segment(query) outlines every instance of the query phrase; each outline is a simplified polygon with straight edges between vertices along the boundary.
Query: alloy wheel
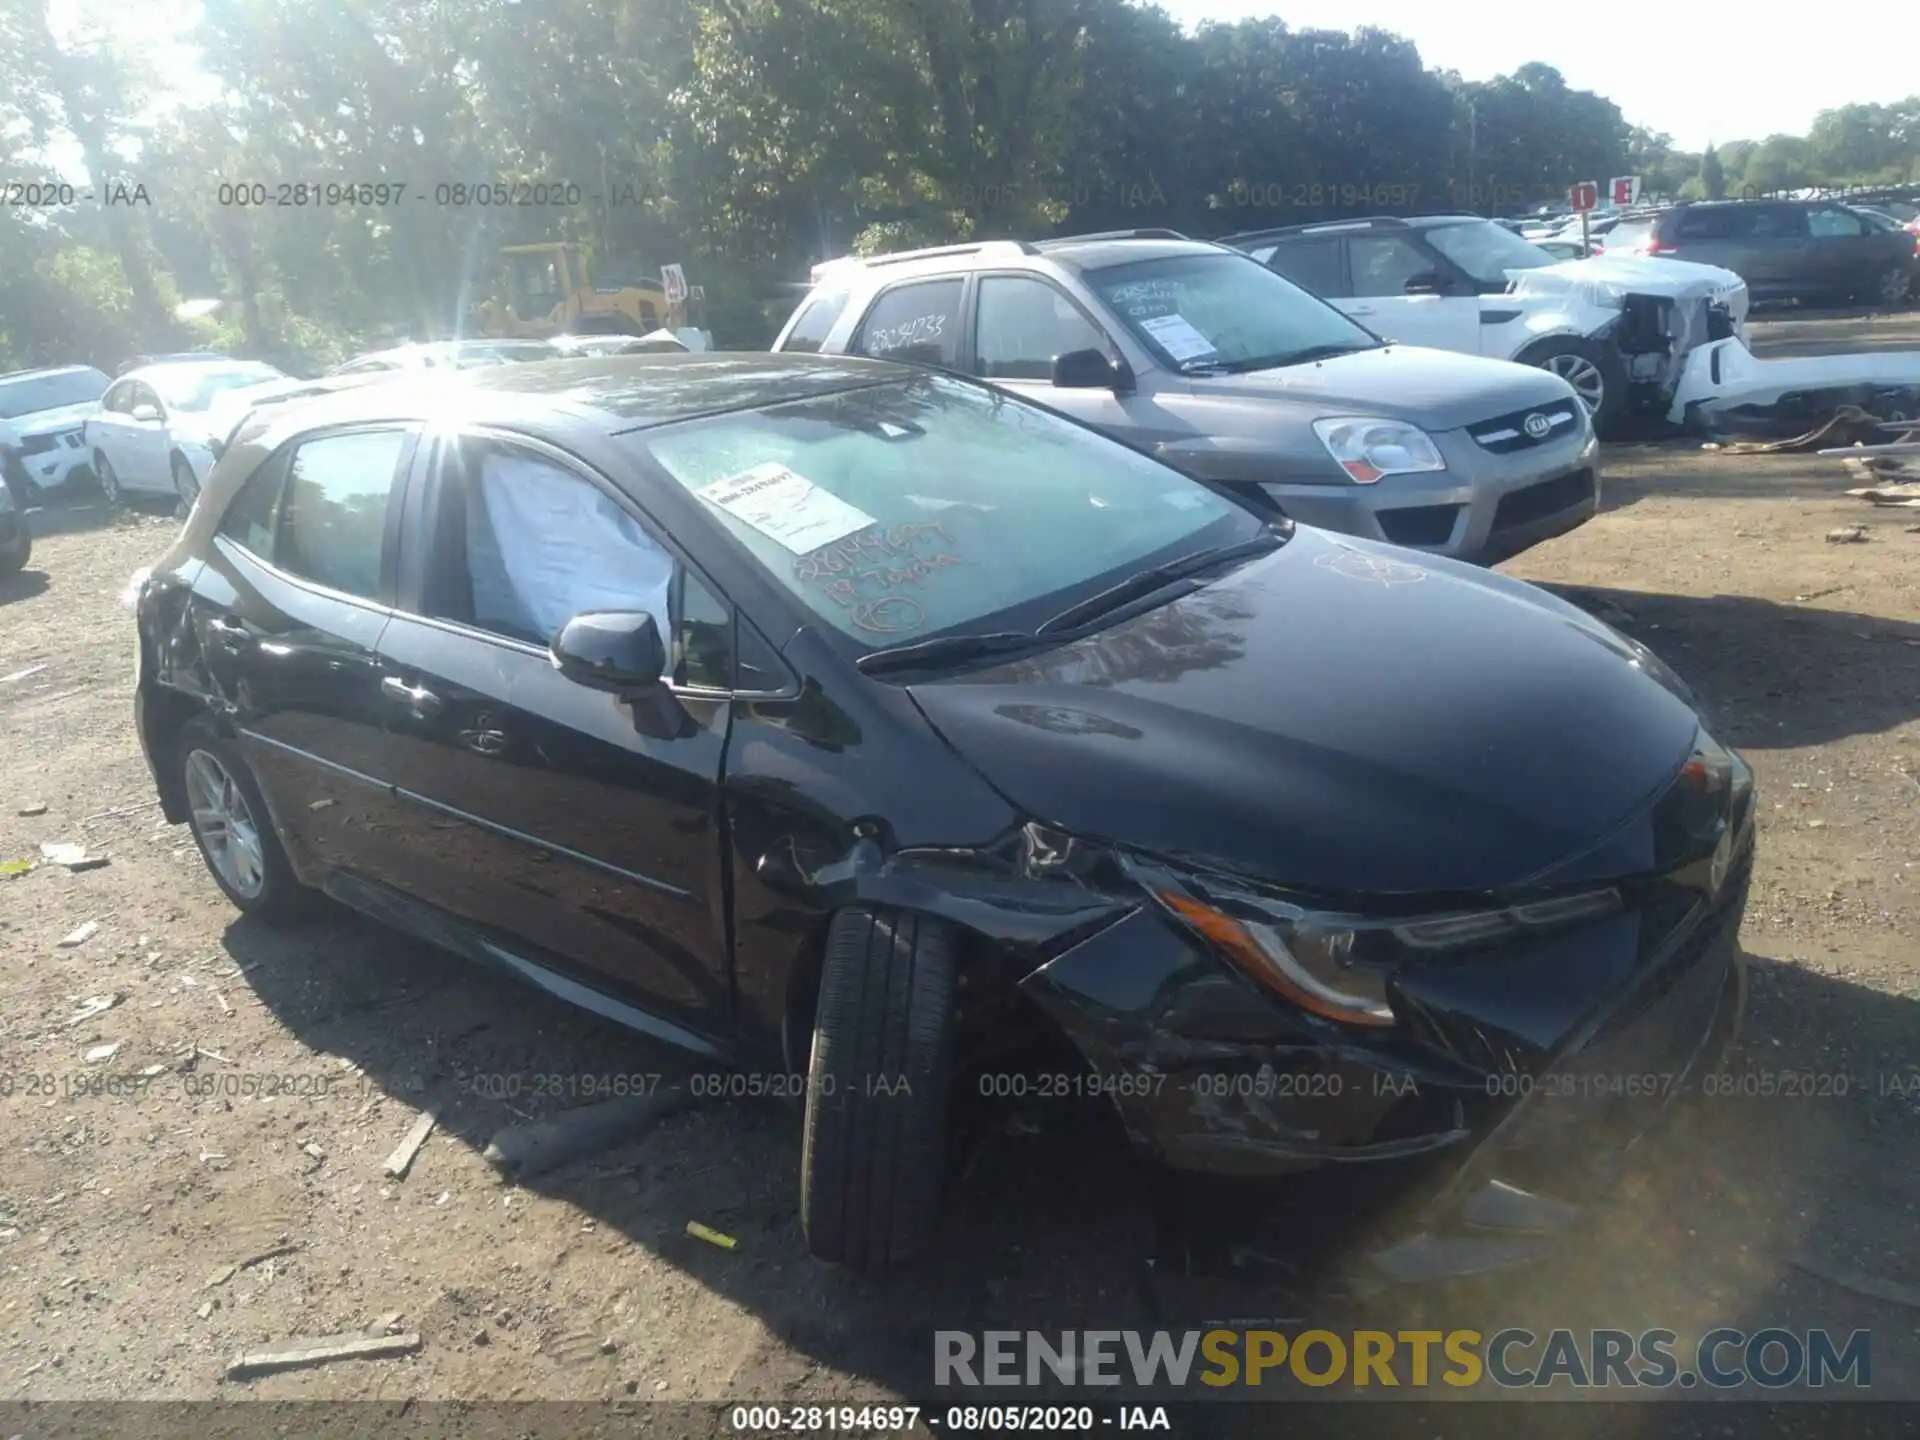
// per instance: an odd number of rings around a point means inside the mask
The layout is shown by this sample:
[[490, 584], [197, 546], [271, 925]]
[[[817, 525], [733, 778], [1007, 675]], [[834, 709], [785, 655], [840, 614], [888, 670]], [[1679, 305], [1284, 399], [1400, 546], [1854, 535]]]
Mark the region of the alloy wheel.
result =
[[203, 749], [194, 749], [187, 756], [185, 770], [192, 825], [213, 868], [232, 889], [249, 900], [259, 897], [265, 885], [265, 856], [258, 824], [237, 781], [218, 757]]
[[1605, 380], [1598, 366], [1581, 355], [1566, 353], [1550, 357], [1541, 364], [1542, 368], [1566, 381], [1573, 389], [1590, 416], [1594, 415], [1602, 408], [1605, 398]]
[[1912, 276], [1905, 267], [1896, 265], [1889, 268], [1882, 277], [1879, 289], [1880, 299], [1888, 305], [1897, 305], [1906, 299], [1912, 284]]
[[110, 461], [104, 456], [99, 456], [95, 466], [96, 477], [104, 497], [110, 505], [119, 505], [123, 499], [123, 492], [116, 473]]

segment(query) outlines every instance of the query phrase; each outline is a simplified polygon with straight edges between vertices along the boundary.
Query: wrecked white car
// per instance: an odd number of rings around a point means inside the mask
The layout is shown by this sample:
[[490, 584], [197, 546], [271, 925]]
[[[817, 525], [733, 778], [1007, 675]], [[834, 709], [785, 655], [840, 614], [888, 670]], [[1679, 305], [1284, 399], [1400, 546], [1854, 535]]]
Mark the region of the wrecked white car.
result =
[[1617, 434], [1629, 413], [1667, 413], [1689, 353], [1716, 340], [1744, 337], [1749, 299], [1745, 283], [1731, 271], [1679, 261], [1604, 256], [1566, 262], [1490, 221], [1469, 215], [1343, 221], [1231, 236], [1221, 242], [1246, 252], [1388, 339], [1539, 366], [1560, 375], [1576, 390], [1602, 436]]
[[1754, 356], [1741, 338], [1728, 338], [1699, 347], [1687, 355], [1666, 418], [1696, 434], [1720, 438], [1780, 439], [1807, 434], [1849, 406], [1883, 422], [1920, 418], [1920, 351], [1847, 353], [1762, 360]]

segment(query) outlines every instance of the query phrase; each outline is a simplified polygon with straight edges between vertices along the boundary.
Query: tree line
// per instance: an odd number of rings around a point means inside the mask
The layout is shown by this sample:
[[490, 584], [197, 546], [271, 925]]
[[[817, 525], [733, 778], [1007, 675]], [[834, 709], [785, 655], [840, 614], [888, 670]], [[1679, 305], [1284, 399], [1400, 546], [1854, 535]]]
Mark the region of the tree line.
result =
[[[501, 244], [564, 239], [581, 245], [603, 285], [679, 263], [707, 295], [706, 321], [722, 345], [764, 346], [818, 259], [955, 240], [1149, 226], [1205, 235], [1354, 214], [1464, 209], [1509, 215], [1561, 200], [1570, 181], [1639, 173], [1648, 193], [1706, 198], [1820, 183], [1920, 181], [1920, 99], [1824, 112], [1805, 137], [1778, 135], [1687, 154], [1541, 63], [1480, 83], [1424, 66], [1413, 44], [1388, 32], [1295, 30], [1276, 17], [1183, 30], [1161, 9], [1113, 0], [204, 0], [182, 40], [198, 47], [211, 98], [186, 104], [153, 47], [129, 40], [107, 0], [6, 0], [0, 27], [0, 366], [84, 359], [109, 365], [130, 353], [206, 345], [311, 369], [372, 342], [451, 333], [495, 285]], [[181, 319], [183, 301], [219, 299], [208, 314]]]

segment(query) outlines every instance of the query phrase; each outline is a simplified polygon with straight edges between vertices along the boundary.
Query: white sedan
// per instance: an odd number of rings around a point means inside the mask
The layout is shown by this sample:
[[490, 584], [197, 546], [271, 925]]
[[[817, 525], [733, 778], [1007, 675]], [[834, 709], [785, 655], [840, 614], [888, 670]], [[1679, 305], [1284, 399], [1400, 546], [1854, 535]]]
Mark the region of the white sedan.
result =
[[214, 432], [221, 427], [217, 411], [228, 409], [244, 390], [282, 385], [290, 378], [267, 364], [237, 360], [224, 362], [163, 363], [137, 369], [117, 379], [102, 399], [100, 411], [86, 421], [86, 447], [103, 492], [111, 504], [138, 494], [176, 494], [190, 506], [215, 462]]

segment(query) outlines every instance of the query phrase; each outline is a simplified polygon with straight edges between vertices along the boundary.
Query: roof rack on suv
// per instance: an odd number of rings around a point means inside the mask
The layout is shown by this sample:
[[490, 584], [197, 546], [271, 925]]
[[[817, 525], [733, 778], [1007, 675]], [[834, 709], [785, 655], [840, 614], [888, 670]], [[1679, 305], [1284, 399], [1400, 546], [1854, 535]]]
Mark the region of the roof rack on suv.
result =
[[1222, 237], [1216, 242], [1225, 245], [1237, 245], [1245, 242], [1305, 234], [1368, 229], [1411, 228], [1407, 220], [1401, 217], [1385, 216], [1372, 216], [1310, 223], [1237, 233]]
[[1131, 239], [1165, 239], [1186, 241], [1192, 238], [1182, 233], [1168, 228], [1137, 228], [1053, 237], [1038, 243], [1043, 247], [1062, 244]]
[[865, 268], [949, 256], [1009, 251], [1028, 255], [1039, 253], [1030, 242], [1011, 240], [989, 240], [915, 249], [872, 256], [849, 255], [823, 262], [812, 267], [811, 276], [816, 283], [829, 272], [842, 269]]

